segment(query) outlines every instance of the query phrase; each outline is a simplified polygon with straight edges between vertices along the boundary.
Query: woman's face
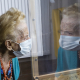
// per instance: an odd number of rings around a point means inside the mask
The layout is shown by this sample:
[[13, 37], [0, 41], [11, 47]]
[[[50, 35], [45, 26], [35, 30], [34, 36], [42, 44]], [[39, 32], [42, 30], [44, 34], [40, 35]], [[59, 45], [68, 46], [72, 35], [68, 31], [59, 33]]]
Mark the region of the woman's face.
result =
[[75, 32], [74, 33], [74, 29], [77, 24], [78, 24], [78, 20], [75, 18], [64, 16], [61, 22], [60, 29], [61, 27], [61, 35], [72, 36], [80, 36], [80, 34], [77, 34], [78, 32], [79, 31]]
[[5, 45], [10, 56], [12, 58], [17, 57], [13, 54], [13, 50], [16, 51], [20, 51], [21, 49], [19, 45], [21, 42], [25, 42], [24, 41], [29, 39], [29, 34], [27, 25], [25, 21], [20, 22], [17, 26], [17, 28], [14, 34], [15, 34], [17, 38], [15, 39], [17, 39], [16, 42], [14, 42], [11, 40], [7, 40], [5, 41]]
[[17, 28], [19, 31], [18, 35], [20, 35], [15, 37], [17, 37], [17, 41], [16, 41], [17, 43], [14, 42], [11, 44], [13, 44], [12, 47], [13, 50], [18, 51], [20, 50], [20, 48], [19, 44], [16, 44], [19, 43], [24, 42], [24, 41], [29, 39], [29, 35], [28, 28], [26, 22], [20, 22], [17, 26]]

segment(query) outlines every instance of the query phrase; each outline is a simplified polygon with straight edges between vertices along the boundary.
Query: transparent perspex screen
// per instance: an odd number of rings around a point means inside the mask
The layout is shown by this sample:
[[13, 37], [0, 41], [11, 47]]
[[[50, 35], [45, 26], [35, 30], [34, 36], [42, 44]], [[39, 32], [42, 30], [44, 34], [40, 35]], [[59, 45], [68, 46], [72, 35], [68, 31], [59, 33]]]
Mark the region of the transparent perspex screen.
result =
[[33, 76], [37, 77], [38, 76], [43, 77], [43, 79], [41, 77], [41, 80], [46, 79], [47, 80], [48, 80], [48, 77], [45, 76], [53, 75], [55, 77], [49, 77], [52, 78], [60, 80], [78, 80], [80, 79], [79, 75], [80, 75], [80, 41], [80, 1], [78, 0], [64, 0], [66, 1], [60, 0], [41, 0], [38, 2], [39, 1], [35, 1], [35, 5], [34, 9], [35, 19], [32, 19], [32, 24], [30, 30], [31, 28], [31, 37], [33, 41], [32, 52], [32, 64]]

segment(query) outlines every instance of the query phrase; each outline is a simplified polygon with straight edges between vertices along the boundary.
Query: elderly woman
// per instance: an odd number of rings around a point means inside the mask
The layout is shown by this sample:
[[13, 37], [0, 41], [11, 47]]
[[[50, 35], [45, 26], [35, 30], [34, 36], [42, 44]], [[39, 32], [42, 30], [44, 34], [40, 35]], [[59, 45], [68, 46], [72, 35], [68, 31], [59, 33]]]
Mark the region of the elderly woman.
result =
[[19, 65], [17, 57], [20, 57], [29, 53], [31, 49], [31, 39], [29, 38], [29, 34], [27, 26], [25, 19], [25, 15], [23, 13], [16, 9], [12, 8], [10, 9], [5, 13], [0, 16], [0, 80], [17, 80], [19, 76], [20, 71], [19, 69]]
[[80, 6], [79, 8], [78, 4], [74, 4], [74, 5], [68, 7], [63, 10], [62, 17], [63, 17], [61, 23], [61, 33], [59, 41], [60, 47], [58, 50], [58, 55], [57, 64], [57, 68], [56, 72], [68, 70], [73, 69], [80, 67], [79, 53], [80, 47], [80, 10], [79, 12]]

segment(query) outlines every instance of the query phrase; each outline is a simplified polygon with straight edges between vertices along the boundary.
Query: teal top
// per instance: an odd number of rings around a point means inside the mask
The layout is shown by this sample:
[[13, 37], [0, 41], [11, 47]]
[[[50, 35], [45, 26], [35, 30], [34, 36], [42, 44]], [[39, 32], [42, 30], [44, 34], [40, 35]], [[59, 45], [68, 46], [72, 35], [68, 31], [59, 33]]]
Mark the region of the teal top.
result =
[[[57, 68], [56, 72], [59, 72], [67, 70], [75, 69], [79, 67], [80, 67], [80, 61], [78, 56], [77, 51], [71, 51], [62, 49], [64, 48], [59, 47], [58, 52], [57, 64]], [[59, 77], [61, 75], [59, 74], [55, 74], [56, 77]]]
[[[13, 58], [12, 61], [13, 67], [14, 79], [17, 80], [19, 77], [20, 71], [19, 64], [17, 56], [16, 58]], [[1, 63], [0, 65], [0, 80], [1, 80]]]
[[78, 58], [77, 51], [71, 51], [62, 49], [64, 48], [59, 47], [58, 52], [57, 64], [57, 68], [56, 72], [58, 72], [67, 70], [74, 69], [78, 68], [78, 64], [79, 62]]

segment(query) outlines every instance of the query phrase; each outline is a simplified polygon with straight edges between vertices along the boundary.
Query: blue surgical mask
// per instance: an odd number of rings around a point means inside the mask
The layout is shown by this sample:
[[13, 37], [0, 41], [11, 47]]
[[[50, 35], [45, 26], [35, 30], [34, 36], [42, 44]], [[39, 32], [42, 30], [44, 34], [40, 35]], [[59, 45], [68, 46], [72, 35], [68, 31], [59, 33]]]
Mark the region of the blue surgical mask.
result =
[[[33, 40], [29, 39], [25, 41], [19, 44], [19, 45], [21, 49], [20, 51], [14, 51], [13, 49], [13, 52], [16, 57], [20, 57], [28, 55], [30, 53], [32, 45], [32, 41]], [[17, 44], [18, 44], [18, 43], [17, 42]]]
[[59, 42], [60, 46], [61, 47], [66, 50], [72, 50], [77, 51], [75, 50], [80, 50], [80, 37], [69, 36], [61, 35], [60, 36]]

